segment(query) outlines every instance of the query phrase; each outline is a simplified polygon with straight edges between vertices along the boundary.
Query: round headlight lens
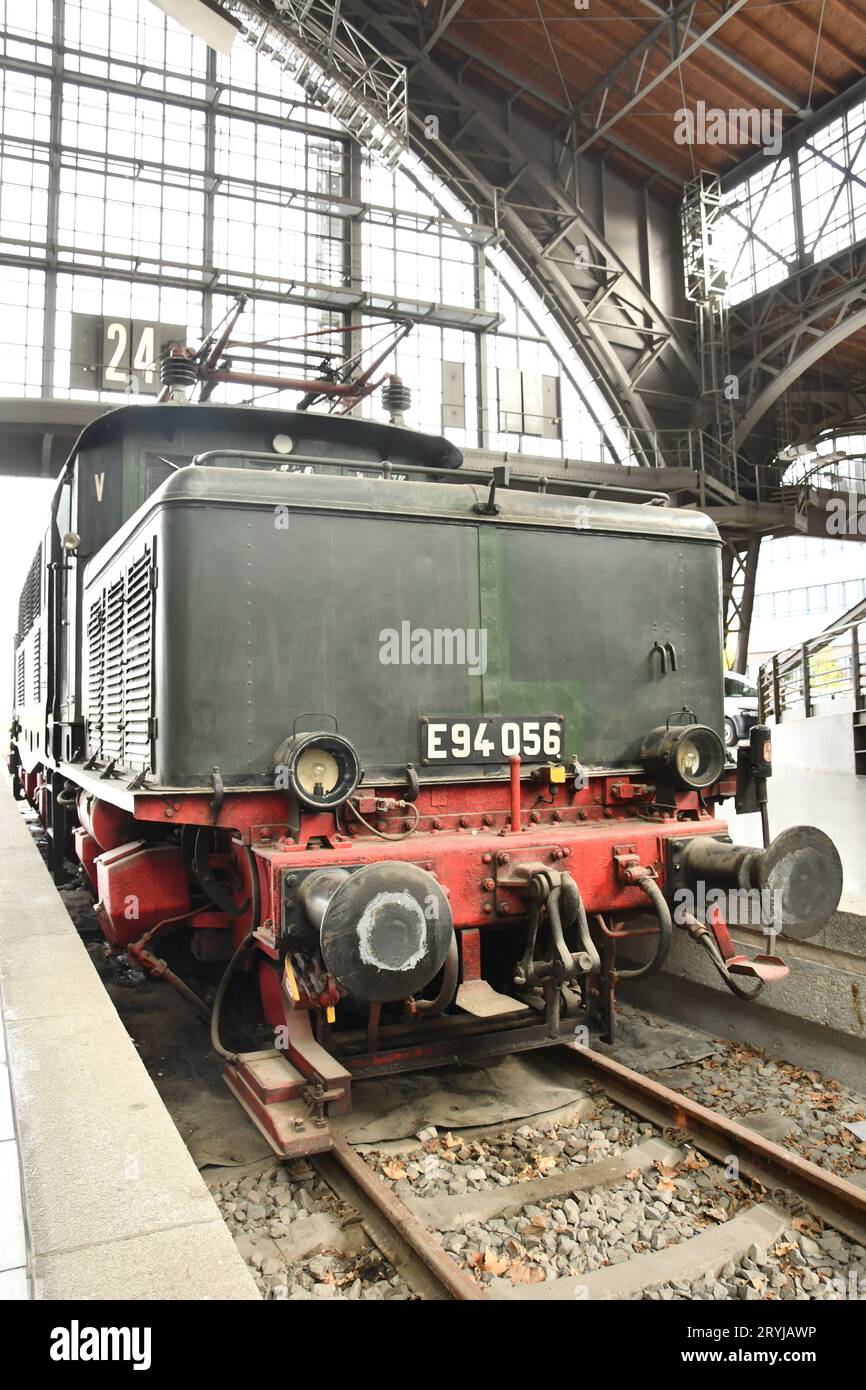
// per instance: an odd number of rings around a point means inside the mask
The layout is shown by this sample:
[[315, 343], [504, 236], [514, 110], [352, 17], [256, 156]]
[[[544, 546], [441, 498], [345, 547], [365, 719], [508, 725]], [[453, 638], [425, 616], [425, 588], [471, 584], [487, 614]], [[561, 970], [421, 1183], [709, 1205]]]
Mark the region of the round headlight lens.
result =
[[308, 795], [319, 798], [326, 796], [333, 792], [340, 780], [340, 765], [332, 753], [316, 747], [305, 749], [298, 758], [296, 766], [296, 774], [299, 785]]
[[648, 774], [663, 785], [672, 783], [683, 789], [698, 789], [711, 785], [722, 775], [725, 765], [725, 750], [719, 735], [709, 727], [693, 723], [661, 726], [651, 731], [644, 741], [641, 752], [641, 759]]
[[360, 779], [361, 771], [356, 753], [350, 742], [338, 734], [318, 731], [291, 736], [279, 747], [274, 755], [275, 781], [278, 788], [292, 793], [300, 802], [314, 809], [325, 809], [341, 805], [355, 789]]
[[711, 729], [700, 725], [681, 732], [673, 750], [673, 763], [678, 778], [688, 787], [701, 788], [709, 785], [718, 779], [724, 769], [725, 757], [721, 741]]
[[699, 773], [701, 761], [700, 751], [692, 740], [684, 740], [681, 744], [678, 751], [678, 767], [683, 776], [694, 777]]

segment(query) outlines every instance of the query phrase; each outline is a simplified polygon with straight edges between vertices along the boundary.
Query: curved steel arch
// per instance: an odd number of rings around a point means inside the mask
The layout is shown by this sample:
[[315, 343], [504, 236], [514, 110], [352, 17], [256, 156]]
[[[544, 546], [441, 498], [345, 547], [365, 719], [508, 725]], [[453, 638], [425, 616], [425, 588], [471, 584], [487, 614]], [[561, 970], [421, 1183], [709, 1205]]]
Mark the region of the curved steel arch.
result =
[[[617, 421], [628, 436], [639, 461], [650, 466], [664, 461], [657, 444], [658, 424], [638, 384], [647, 371], [665, 358], [699, 386], [700, 368], [688, 344], [647, 293], [620, 256], [589, 219], [564, 182], [553, 177], [532, 152], [481, 107], [470, 91], [438, 65], [420, 45], [399, 31], [362, 0], [357, 0], [352, 12], [366, 15], [374, 32], [411, 62], [410, 89], [417, 86], [424, 100], [415, 99], [409, 132], [414, 151], [427, 163], [438, 164], [465, 199], [467, 184], [504, 233], [505, 246], [538, 292], [583, 361], [589, 365]], [[447, 139], [425, 140], [425, 120], [416, 114], [419, 107], [449, 126], [458, 123]], [[484, 163], [505, 169], [504, 183], [485, 172]], [[474, 131], [483, 132], [479, 149], [468, 149]], [[563, 148], [572, 177], [574, 149]], [[572, 143], [579, 138], [576, 121], [571, 129]]]
[[[404, 33], [364, 0], [352, 0], [351, 23], [408, 64], [414, 111], [407, 137], [416, 155], [443, 175], [447, 184], [502, 232], [504, 244], [591, 373], [639, 461], [650, 466], [665, 461], [658, 446], [659, 424], [648, 401], [648, 388], [640, 384], [651, 368], [661, 385], [652, 394], [679, 400], [700, 383], [700, 368], [685, 338], [658, 307], [622, 258], [588, 218], [573, 191], [581, 127], [577, 116], [568, 112], [564, 139], [555, 144], [552, 173], [533, 150], [480, 105], [475, 95], [431, 57], [428, 46]], [[220, 0], [231, 11], [252, 11], [289, 39], [294, 27], [260, 0]], [[435, 115], [448, 134], [437, 142], [426, 139], [426, 119]], [[284, 0], [279, 8], [289, 15], [295, 6]]]
[[813, 341], [784, 367], [751, 403], [746, 414], [737, 428], [735, 437], [737, 448], [741, 447], [757, 424], [775, 402], [808, 368], [847, 338], [866, 326], [866, 304], [846, 319]]
[[866, 249], [861, 244], [794, 275], [768, 291], [734, 308], [729, 325], [740, 343], [752, 351], [751, 360], [737, 371], [746, 408], [735, 429], [735, 445], [740, 450], [767, 411], [806, 371], [829, 352], [866, 325]]

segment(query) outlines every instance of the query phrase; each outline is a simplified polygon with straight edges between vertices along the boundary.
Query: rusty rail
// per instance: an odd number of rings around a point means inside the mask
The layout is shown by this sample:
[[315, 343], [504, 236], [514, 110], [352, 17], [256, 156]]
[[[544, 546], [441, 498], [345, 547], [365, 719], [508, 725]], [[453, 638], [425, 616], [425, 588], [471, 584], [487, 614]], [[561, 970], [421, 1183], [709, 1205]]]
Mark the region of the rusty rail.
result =
[[358, 1208], [364, 1225], [375, 1244], [394, 1265], [412, 1289], [427, 1298], [478, 1301], [489, 1301], [477, 1282], [448, 1256], [435, 1236], [428, 1231], [387, 1185], [341, 1136], [332, 1134], [333, 1144], [328, 1152], [309, 1160], [338, 1194]]
[[624, 1107], [665, 1128], [672, 1128], [691, 1134], [701, 1149], [720, 1161], [736, 1158], [741, 1173], [770, 1189], [781, 1188], [799, 1197], [829, 1224], [862, 1245], [866, 1243], [866, 1190], [807, 1160], [795, 1152], [773, 1142], [750, 1129], [590, 1049], [567, 1043], [565, 1048], [583, 1070], [601, 1082], [607, 1095]]

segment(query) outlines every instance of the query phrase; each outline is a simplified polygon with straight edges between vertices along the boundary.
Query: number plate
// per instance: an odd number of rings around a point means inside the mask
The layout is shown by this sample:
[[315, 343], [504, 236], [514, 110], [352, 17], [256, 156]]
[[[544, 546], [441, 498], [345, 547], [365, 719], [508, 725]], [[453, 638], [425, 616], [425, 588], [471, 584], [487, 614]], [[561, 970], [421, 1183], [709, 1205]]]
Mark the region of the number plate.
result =
[[514, 756], [519, 756], [522, 762], [561, 762], [563, 754], [563, 719], [556, 716], [543, 716], [535, 718], [474, 717], [441, 719], [431, 718], [421, 722], [421, 760], [423, 765], [454, 764], [504, 763]]

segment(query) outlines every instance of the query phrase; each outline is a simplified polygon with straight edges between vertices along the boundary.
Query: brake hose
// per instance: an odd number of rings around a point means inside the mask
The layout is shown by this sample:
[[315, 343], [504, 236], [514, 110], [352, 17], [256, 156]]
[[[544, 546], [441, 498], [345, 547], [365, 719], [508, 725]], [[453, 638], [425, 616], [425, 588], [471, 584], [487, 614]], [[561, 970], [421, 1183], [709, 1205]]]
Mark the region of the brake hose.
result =
[[655, 910], [659, 925], [658, 940], [654, 956], [645, 964], [634, 969], [620, 970], [616, 972], [619, 979], [630, 979], [645, 978], [658, 972], [664, 964], [670, 948], [672, 936], [672, 921], [669, 907], [657, 883], [647, 870], [639, 870], [634, 872], [631, 882], [642, 889], [649, 898]]
[[213, 1049], [226, 1060], [233, 1062], [238, 1061], [238, 1054], [229, 1051], [223, 1047], [220, 1039], [219, 1028], [221, 1008], [229, 985], [240, 963], [255, 944], [253, 931], [251, 930], [236, 949], [227, 966], [220, 980], [212, 1006], [210, 1026], [210, 1038]]
[[440, 1015], [450, 1004], [456, 991], [459, 969], [459, 958], [456, 934], [453, 928], [447, 956], [445, 961], [441, 986], [435, 998], [412, 1000], [413, 1011], [427, 1018]]
[[237, 1061], [237, 1054], [229, 1052], [221, 1043], [219, 1028], [221, 1009], [228, 987], [238, 967], [255, 943], [254, 934], [259, 924], [261, 899], [259, 879], [254, 854], [249, 847], [243, 846], [251, 879], [251, 912], [250, 929], [233, 954], [220, 980], [212, 1006], [210, 1025], [210, 1039], [213, 1050], [226, 1059], [233, 1062]]
[[731, 974], [709, 929], [690, 914], [686, 915], [686, 925], [690, 934], [704, 949], [713, 965], [731, 992], [737, 997], [745, 1001], [752, 1001], [762, 992], [765, 981], [759, 978], [754, 988], [750, 990], [740, 985]]

